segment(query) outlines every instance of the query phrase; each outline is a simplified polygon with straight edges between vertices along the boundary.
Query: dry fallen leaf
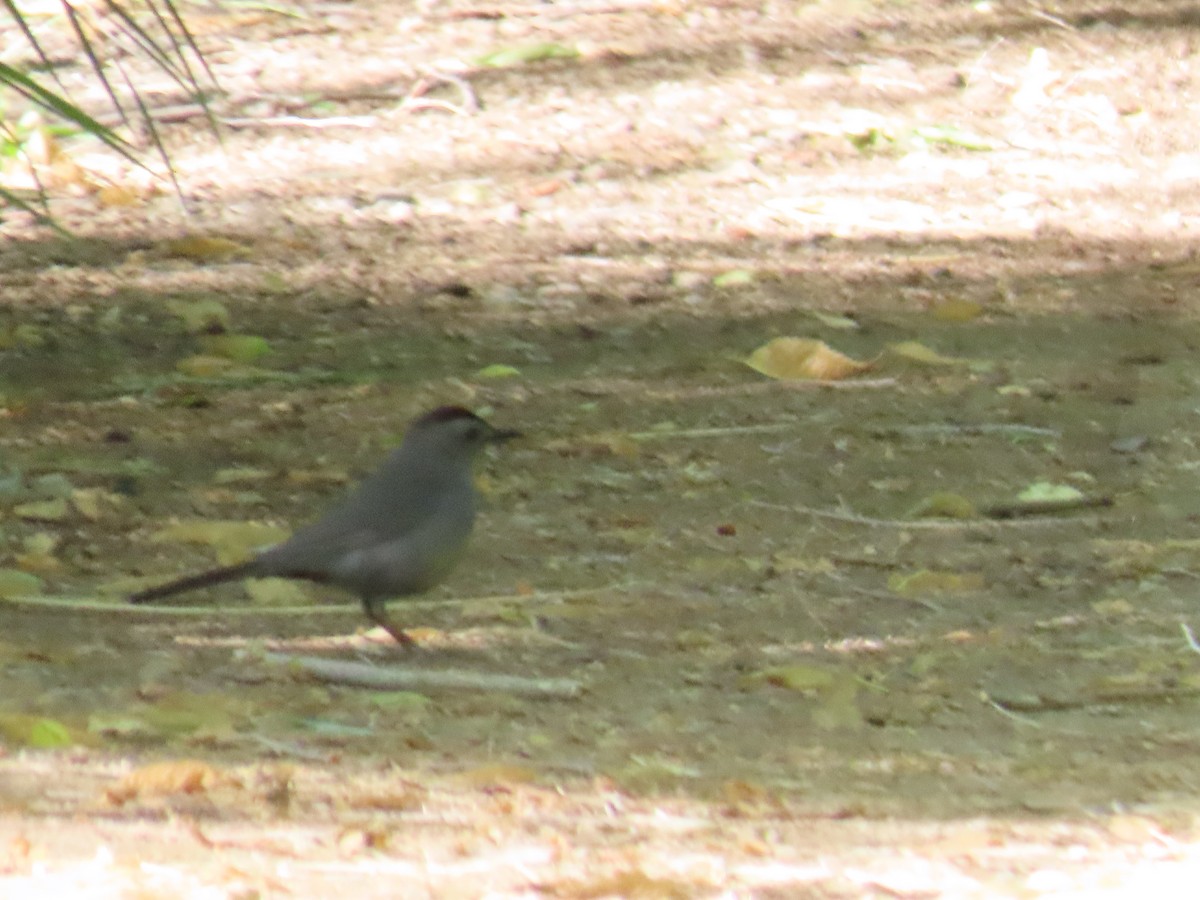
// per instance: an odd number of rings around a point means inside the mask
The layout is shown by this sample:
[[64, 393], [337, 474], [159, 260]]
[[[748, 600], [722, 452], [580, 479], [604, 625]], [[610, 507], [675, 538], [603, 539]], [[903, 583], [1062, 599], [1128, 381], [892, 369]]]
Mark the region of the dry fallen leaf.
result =
[[278, 526], [246, 521], [196, 520], [185, 520], [170, 525], [151, 534], [150, 540], [156, 543], [168, 542], [191, 543], [212, 546], [216, 552], [218, 562], [225, 565], [241, 562], [262, 548], [285, 540], [290, 534], [289, 530]]
[[918, 502], [909, 513], [909, 518], [936, 517], [965, 519], [978, 517], [979, 513], [971, 501], [960, 495], [946, 491], [940, 491], [929, 495]]
[[888, 345], [888, 350], [894, 355], [906, 361], [923, 365], [941, 366], [967, 365], [970, 361], [964, 358], [944, 356], [916, 341], [906, 341]]
[[898, 573], [888, 579], [888, 588], [901, 596], [912, 597], [930, 593], [963, 593], [980, 590], [986, 585], [980, 573], [962, 573], [927, 570], [923, 570], [906, 574]]
[[202, 236], [188, 236], [167, 241], [161, 245], [162, 252], [167, 256], [202, 262], [206, 262], [249, 257], [250, 249], [242, 244], [226, 238]]
[[779, 337], [756, 349], [744, 361], [746, 365], [769, 377], [779, 379], [808, 379], [828, 381], [840, 380], [871, 369], [874, 364], [856, 361], [833, 349], [823, 342], [815, 339], [791, 337]]
[[943, 322], [962, 323], [974, 320], [983, 314], [984, 310], [980, 303], [962, 298], [954, 298], [933, 306], [930, 311], [933, 318]]
[[577, 900], [595, 900], [612, 897], [636, 898], [636, 900], [681, 900], [710, 894], [711, 886], [695, 881], [684, 881], [655, 878], [640, 870], [624, 872], [587, 881], [565, 881], [537, 886], [549, 896], [573, 898]]
[[194, 355], [179, 361], [176, 365], [176, 370], [185, 375], [196, 378], [209, 378], [218, 377], [228, 373], [236, 367], [236, 363], [227, 358], [207, 355]]
[[0, 568], [0, 598], [15, 597], [26, 595], [37, 595], [42, 593], [44, 589], [44, 583], [42, 579], [30, 573], [6, 568]]
[[240, 783], [236, 778], [202, 761], [185, 759], [157, 762], [132, 771], [119, 782], [105, 791], [105, 796], [108, 801], [118, 806], [140, 797], [162, 796], [203, 793], [215, 787], [228, 786], [240, 787]]
[[837, 681], [839, 673], [832, 669], [811, 665], [798, 664], [774, 667], [763, 671], [756, 678], [772, 685], [800, 692], [829, 690]]
[[26, 521], [37, 521], [58, 522], [63, 521], [70, 517], [71, 513], [66, 500], [61, 498], [51, 500], [33, 501], [15, 506], [12, 511], [16, 517]]
[[189, 300], [171, 299], [166, 302], [167, 310], [178, 317], [187, 331], [194, 334], [214, 334], [228, 331], [231, 323], [230, 314], [224, 304], [214, 299]]
[[480, 767], [462, 772], [455, 776], [455, 780], [472, 787], [479, 788], [486, 788], [504, 785], [528, 784], [536, 780], [537, 774], [533, 769], [515, 765], [499, 763]]
[[131, 207], [141, 202], [141, 197], [138, 191], [128, 186], [120, 184], [105, 184], [96, 191], [96, 200], [103, 207]]

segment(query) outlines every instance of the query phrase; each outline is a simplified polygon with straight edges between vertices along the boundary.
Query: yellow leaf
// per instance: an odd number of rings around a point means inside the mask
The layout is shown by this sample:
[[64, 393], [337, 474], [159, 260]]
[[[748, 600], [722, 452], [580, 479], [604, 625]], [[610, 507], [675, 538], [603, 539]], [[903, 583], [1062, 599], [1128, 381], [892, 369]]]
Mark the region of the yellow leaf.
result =
[[1082, 492], [1070, 485], [1052, 483], [1044, 482], [1035, 482], [1020, 492], [1018, 499], [1023, 502], [1035, 503], [1040, 502], [1068, 502], [1081, 500], [1084, 496]]
[[31, 747], [49, 749], [67, 747], [74, 743], [69, 730], [57, 720], [49, 719], [40, 719], [33, 723], [28, 736], [28, 743]]
[[501, 785], [507, 785], [531, 783], [536, 780], [536, 772], [530, 768], [510, 764], [496, 763], [461, 772], [456, 776], [456, 780], [473, 787], [483, 788]]
[[1108, 617], [1127, 617], [1133, 615], [1135, 610], [1132, 604], [1127, 600], [1123, 598], [1115, 598], [1111, 599], [1092, 602], [1091, 607], [1097, 614]]
[[103, 207], [130, 207], [138, 204], [141, 199], [137, 191], [124, 185], [108, 184], [100, 188], [96, 193], [96, 199]]
[[178, 760], [154, 763], [133, 771], [105, 792], [108, 800], [118, 806], [138, 797], [204, 793], [214, 787], [230, 784], [237, 785], [238, 781], [205, 762], [194, 760]]
[[193, 334], [208, 333], [220, 333], [228, 330], [230, 325], [230, 314], [224, 305], [218, 301], [208, 299], [191, 301], [177, 300], [169, 300], [166, 305], [167, 309], [181, 320], [186, 330]]
[[9, 743], [42, 748], [58, 748], [70, 746], [76, 742], [68, 728], [56, 720], [44, 718], [35, 715], [16, 713], [0, 714], [0, 735]]
[[949, 492], [935, 492], [922, 500], [911, 510], [909, 515], [913, 518], [928, 517], [937, 517], [963, 519], [978, 517], [978, 513], [972, 502], [960, 495]]
[[601, 873], [580, 881], [562, 880], [554, 884], [552, 892], [554, 896], [584, 898], [624, 897], [639, 900], [684, 900], [711, 892], [697, 888], [697, 880], [692, 877], [672, 879], [654, 876], [641, 869], [618, 871], [613, 874]]
[[754, 279], [754, 273], [746, 269], [735, 269], [719, 274], [713, 278], [713, 285], [716, 287], [730, 287], [747, 285], [753, 283]]
[[253, 522], [192, 520], [176, 523], [150, 535], [153, 542], [172, 542], [206, 544], [215, 547], [223, 562], [231, 563], [245, 558], [258, 549], [284, 540], [289, 534], [288, 529]]
[[839, 673], [827, 668], [807, 665], [792, 665], [788, 666], [780, 666], [764, 670], [759, 675], [759, 679], [769, 684], [799, 692], [827, 690], [835, 684]]
[[675, 645], [679, 650], [689, 651], [706, 649], [716, 644], [716, 638], [710, 633], [696, 629], [685, 629], [678, 632], [675, 636]]
[[45, 575], [51, 575], [62, 571], [64, 567], [63, 562], [49, 553], [35, 552], [17, 553], [13, 557], [13, 561], [20, 570], [27, 573]]
[[849, 317], [826, 313], [819, 311], [811, 311], [810, 314], [825, 326], [829, 328], [840, 330], [859, 330], [861, 326], [859, 322]]
[[195, 355], [177, 362], [176, 369], [182, 374], [198, 378], [211, 378], [227, 373], [235, 367], [235, 363], [228, 358], [206, 355]]
[[889, 344], [888, 349], [895, 355], [907, 361], [924, 365], [937, 366], [965, 365], [969, 364], [970, 360], [959, 357], [949, 357], [941, 355], [915, 340]]
[[88, 521], [98, 521], [108, 512], [121, 506], [124, 502], [123, 498], [100, 488], [78, 488], [72, 491], [70, 500], [75, 509]]
[[247, 258], [250, 254], [250, 249], [244, 245], [226, 238], [202, 236], [189, 236], [181, 238], [169, 240], [160, 246], [166, 256], [201, 262], [218, 261], [234, 258]]
[[54, 136], [46, 127], [40, 125], [31, 131], [22, 144], [21, 149], [22, 154], [28, 162], [38, 166], [49, 164], [59, 157], [61, 153], [60, 147]]
[[551, 42], [539, 42], [516, 47], [509, 47], [483, 55], [477, 59], [477, 63], [482, 66], [504, 68], [549, 59], [569, 59], [578, 57], [579, 51], [574, 47]]
[[767, 376], [778, 379], [791, 379], [840, 380], [872, 368], [872, 364], [856, 361], [834, 350], [820, 340], [794, 337], [779, 337], [759, 347], [744, 361], [746, 365]]
[[42, 593], [44, 584], [41, 578], [25, 572], [5, 568], [0, 570], [0, 598], [14, 597], [25, 595], [36, 595]]
[[30, 521], [62, 521], [68, 518], [70, 514], [67, 501], [61, 498], [51, 500], [35, 501], [17, 505], [13, 509], [13, 513], [19, 518]]
[[492, 364], [480, 369], [477, 373], [477, 377], [495, 379], [515, 377], [521, 376], [520, 370], [510, 365], [500, 364]]
[[220, 485], [255, 483], [273, 478], [276, 473], [270, 470], [258, 468], [237, 466], [218, 470], [213, 477], [214, 483]]
[[914, 573], [893, 575], [888, 581], [889, 589], [903, 596], [916, 596], [929, 593], [963, 593], [982, 589], [985, 583], [982, 575], [978, 573], [959, 573], [929, 570], [920, 570]]
[[984, 311], [982, 305], [977, 302], [961, 298], [955, 298], [936, 305], [931, 310], [932, 317], [940, 321], [955, 323], [964, 323], [978, 318]]

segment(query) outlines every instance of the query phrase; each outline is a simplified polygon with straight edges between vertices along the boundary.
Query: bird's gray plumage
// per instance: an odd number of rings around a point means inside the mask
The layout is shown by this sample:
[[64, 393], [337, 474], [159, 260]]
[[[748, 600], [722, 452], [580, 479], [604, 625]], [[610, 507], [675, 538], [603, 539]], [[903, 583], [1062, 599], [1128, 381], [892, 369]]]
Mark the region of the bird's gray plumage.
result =
[[388, 621], [383, 607], [386, 600], [424, 592], [444, 579], [460, 557], [475, 521], [477, 503], [471, 465], [483, 446], [515, 437], [516, 433], [497, 429], [460, 407], [441, 407], [416, 419], [409, 428], [400, 447], [393, 451], [381, 466], [321, 518], [296, 532], [291, 538], [238, 565], [212, 570], [131, 595], [131, 603], [142, 603], [192, 589], [247, 577], [276, 577], [306, 579], [334, 585], [360, 596], [369, 617], [405, 645], [412, 640]]

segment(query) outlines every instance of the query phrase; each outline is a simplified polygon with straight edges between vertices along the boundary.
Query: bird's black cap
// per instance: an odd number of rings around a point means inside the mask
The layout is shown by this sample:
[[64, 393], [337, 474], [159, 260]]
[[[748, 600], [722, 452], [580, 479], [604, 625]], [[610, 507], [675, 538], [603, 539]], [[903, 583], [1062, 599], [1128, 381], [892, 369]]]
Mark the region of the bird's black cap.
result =
[[416, 421], [423, 424], [430, 424], [446, 422], [462, 419], [474, 419], [482, 421], [478, 416], [461, 406], [445, 405], [437, 408], [419, 417]]
[[423, 426], [465, 420], [472, 420], [480, 423], [490, 430], [486, 440], [500, 442], [521, 436], [519, 431], [504, 429], [497, 429], [475, 414], [463, 407], [454, 405], [446, 405], [437, 408], [417, 418], [412, 424]]

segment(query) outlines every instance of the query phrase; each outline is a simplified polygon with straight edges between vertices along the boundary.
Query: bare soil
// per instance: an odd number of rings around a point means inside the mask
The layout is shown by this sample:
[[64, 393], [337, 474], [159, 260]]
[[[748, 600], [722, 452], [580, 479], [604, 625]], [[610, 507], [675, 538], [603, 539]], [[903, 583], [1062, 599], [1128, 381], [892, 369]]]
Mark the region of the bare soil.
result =
[[[194, 9], [191, 20], [222, 86], [223, 145], [164, 83], [160, 96], [177, 120], [165, 130], [189, 207], [87, 147], [68, 148], [77, 164], [131, 193], [67, 192], [54, 211], [80, 238], [68, 243], [10, 215], [0, 253], [0, 567], [39, 575], [45, 590], [6, 603], [0, 653], [0, 884], [4, 895], [318, 897], [629, 896], [1189, 896], [1194, 887], [1200, 655], [1187, 645], [1200, 554], [1195, 287], [1199, 3], [1124, 3], [502, 3], [309, 3], [277, 11]], [[527, 437], [488, 458], [480, 474], [487, 505], [466, 560], [445, 587], [391, 611], [426, 648], [407, 658], [366, 628], [356, 604], [314, 588], [267, 603], [233, 586], [162, 609], [130, 609], [120, 599], [130, 586], [212, 565], [222, 547], [164, 539], [177, 522], [302, 524], [387, 452], [413, 414], [447, 401], [470, 406]], [[394, 664], [580, 680], [580, 698], [538, 701], [499, 692], [384, 693], [320, 683], [260, 661], [261, 647]], [[874, 368], [832, 384], [767, 379], [741, 362], [753, 349], [782, 334], [818, 338]], [[251, 365], [214, 368], [199, 330], [261, 336], [272, 351]], [[996, 515], [1039, 482], [1078, 490], [1085, 504], [1040, 515]], [[577, 49], [578, 55], [483, 67], [482, 54], [544, 43]], [[980, 514], [963, 518], [919, 514], [950, 493]], [[186, 327], [197, 302], [223, 312], [220, 327]], [[944, 358], [921, 363], [893, 350], [914, 341]], [[222, 237], [231, 244], [178, 244], [184, 236]], [[60, 496], [66, 511], [29, 511]]]

